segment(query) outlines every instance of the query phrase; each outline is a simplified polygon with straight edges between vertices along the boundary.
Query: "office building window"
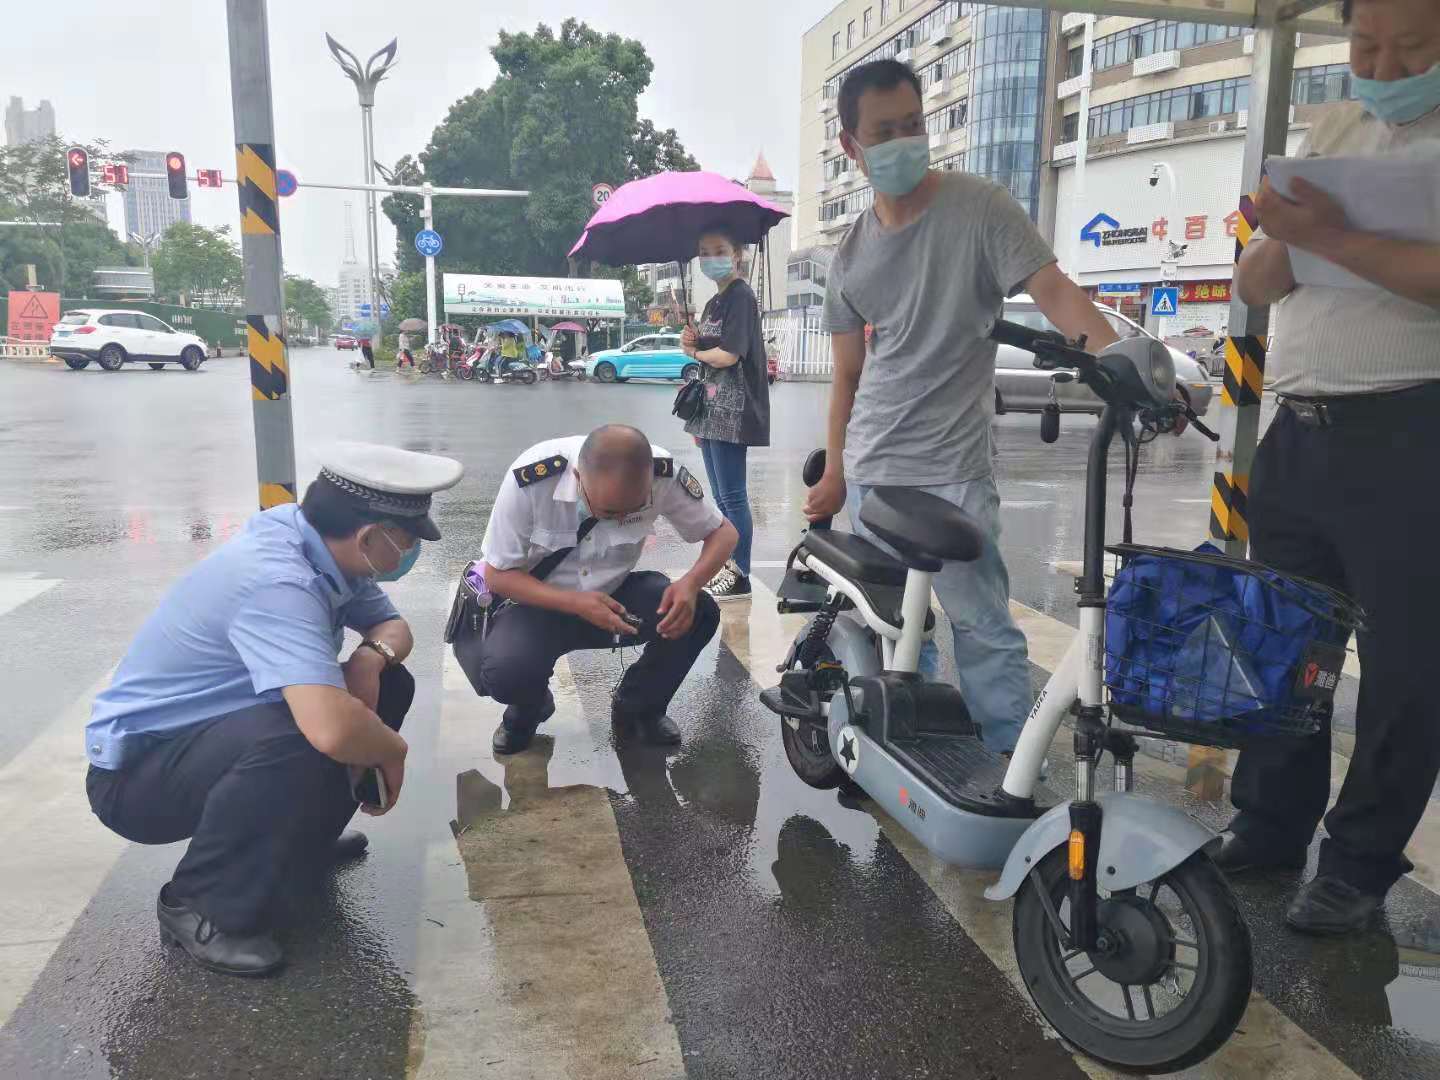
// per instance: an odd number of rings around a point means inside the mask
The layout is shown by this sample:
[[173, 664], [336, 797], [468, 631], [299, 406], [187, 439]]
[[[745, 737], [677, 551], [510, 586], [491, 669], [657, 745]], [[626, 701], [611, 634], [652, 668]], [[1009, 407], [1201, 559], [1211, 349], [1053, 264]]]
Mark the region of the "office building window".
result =
[[1079, 113], [1065, 115], [1062, 122], [1060, 142], [1065, 143], [1076, 141], [1078, 136]]
[[923, 88], [927, 89], [935, 83], [968, 69], [969, 65], [970, 47], [968, 43], [945, 54], [933, 63], [926, 66], [919, 74]]
[[1349, 64], [1342, 63], [1299, 69], [1294, 74], [1292, 96], [1292, 103], [1296, 105], [1335, 102], [1355, 99], [1355, 91], [1351, 78]]
[[939, 134], [965, 126], [969, 101], [963, 100], [952, 104], [945, 106], [926, 115], [925, 120], [926, 132], [931, 135]]
[[859, 213], [873, 204], [874, 196], [873, 189], [867, 186], [855, 191], [849, 192], [834, 199], [822, 203], [820, 217], [821, 222], [829, 222], [849, 213]]
[[1134, 127], [1171, 121], [1193, 121], [1230, 114], [1248, 108], [1249, 77], [1245, 76], [1159, 91], [1115, 102], [1090, 110], [1089, 138], [1123, 133]]
[[1036, 9], [972, 6], [972, 60], [967, 118], [969, 131], [967, 169], [1005, 186], [1034, 219], [1036, 213], [1039, 177], [1040, 98], [1045, 76], [1044, 68], [1046, 12]]
[[824, 161], [823, 174], [825, 181], [831, 181], [837, 178], [847, 167], [849, 160], [847, 156], [842, 154]]
[[1067, 51], [1065, 75], [1066, 79], [1077, 77], [1083, 73], [1083, 46], [1077, 46]]
[[841, 52], [841, 37], [840, 32], [836, 31], [832, 36], [832, 60], [838, 59]]
[[964, 171], [966, 167], [966, 153], [962, 152], [941, 158], [932, 163], [932, 168], [944, 171]]
[[847, 23], [846, 38], [846, 47], [847, 51], [855, 46], [856, 38], [856, 22], [852, 20]]
[[891, 0], [880, 0], [880, 22], [882, 26], [888, 22], [890, 18], [890, 12]]
[[872, 33], [874, 28], [873, 21], [873, 8], [866, 8], [863, 13], [862, 17], [863, 23], [862, 31], [864, 37], [868, 38]]
[[1181, 50], [1241, 36], [1249, 31], [1245, 27], [1199, 24], [1169, 20], [1157, 20], [1140, 24], [1125, 30], [1096, 39], [1093, 51], [1092, 70], [1101, 71], [1156, 53], [1177, 49]]
[[[838, 96], [838, 90], [845, 77], [858, 66], [877, 60], [893, 58], [902, 50], [927, 43], [934, 30], [957, 20], [977, 5], [948, 0], [928, 14], [920, 18], [856, 59], [843, 70], [837, 73], [826, 82], [823, 91], [826, 99], [833, 99]], [[854, 46], [854, 21], [847, 25], [850, 39], [847, 49]], [[906, 8], [902, 4], [899, 10], [903, 12]]]

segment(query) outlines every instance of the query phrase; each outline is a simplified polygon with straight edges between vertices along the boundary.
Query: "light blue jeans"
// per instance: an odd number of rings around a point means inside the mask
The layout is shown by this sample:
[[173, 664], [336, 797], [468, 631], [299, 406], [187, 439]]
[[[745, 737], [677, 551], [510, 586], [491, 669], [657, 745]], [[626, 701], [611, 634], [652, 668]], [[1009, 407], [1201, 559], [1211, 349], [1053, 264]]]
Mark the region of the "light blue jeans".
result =
[[[959, 688], [975, 720], [980, 724], [984, 743], [1000, 752], [1012, 751], [1033, 703], [1026, 639], [1011, 617], [1009, 606], [1009, 578], [997, 544], [1000, 533], [999, 496], [992, 475], [965, 482], [919, 488], [959, 507], [979, 526], [986, 537], [980, 558], [972, 563], [947, 562], [933, 580], [934, 591], [952, 627]], [[848, 488], [847, 509], [853, 531], [890, 552], [894, 552], [865, 527], [859, 517], [860, 504], [870, 487], [851, 483]], [[920, 672], [930, 679], [938, 678], [939, 658], [933, 640], [924, 643], [920, 658]]]

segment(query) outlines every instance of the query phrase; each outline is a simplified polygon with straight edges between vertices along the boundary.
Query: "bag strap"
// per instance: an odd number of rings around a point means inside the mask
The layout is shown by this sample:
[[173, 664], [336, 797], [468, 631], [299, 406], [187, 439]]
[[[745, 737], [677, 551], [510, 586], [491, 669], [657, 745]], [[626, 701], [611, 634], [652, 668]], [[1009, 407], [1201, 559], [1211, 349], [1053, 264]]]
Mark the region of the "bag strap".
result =
[[598, 523], [598, 519], [592, 516], [580, 523], [577, 531], [576, 544], [551, 553], [544, 558], [530, 573], [532, 577], [539, 581], [544, 581], [558, 566], [586, 537]]

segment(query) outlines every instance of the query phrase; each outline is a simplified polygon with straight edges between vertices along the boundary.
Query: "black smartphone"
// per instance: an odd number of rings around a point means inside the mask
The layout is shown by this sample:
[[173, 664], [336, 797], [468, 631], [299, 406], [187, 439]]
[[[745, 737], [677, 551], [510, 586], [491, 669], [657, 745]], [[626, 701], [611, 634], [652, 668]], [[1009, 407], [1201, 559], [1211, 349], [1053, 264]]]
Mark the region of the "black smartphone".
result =
[[371, 767], [363, 770], [357, 780], [352, 774], [351, 783], [352, 796], [361, 804], [385, 810], [389, 806], [388, 792], [383, 775], [377, 767]]

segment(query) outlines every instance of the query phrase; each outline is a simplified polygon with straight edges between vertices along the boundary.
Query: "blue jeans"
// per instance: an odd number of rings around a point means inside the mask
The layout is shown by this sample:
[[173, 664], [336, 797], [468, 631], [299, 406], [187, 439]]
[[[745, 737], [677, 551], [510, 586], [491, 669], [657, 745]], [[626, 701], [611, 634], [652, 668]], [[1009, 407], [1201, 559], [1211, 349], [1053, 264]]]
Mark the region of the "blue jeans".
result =
[[721, 512], [737, 530], [739, 538], [732, 557], [744, 576], [750, 575], [753, 534], [753, 521], [748, 499], [746, 467], [748, 446], [742, 444], [701, 438], [699, 442], [712, 495]]
[[[969, 563], [947, 561], [933, 580], [933, 589], [952, 627], [959, 687], [988, 747], [1001, 752], [1012, 751], [1033, 703], [1026, 639], [1010, 615], [1008, 574], [997, 545], [1000, 530], [998, 493], [992, 475], [968, 482], [919, 488], [961, 508], [987, 535], [980, 559]], [[865, 527], [859, 518], [860, 504], [870, 487], [851, 483], [848, 488], [847, 507], [853, 531], [889, 551], [893, 551]], [[920, 672], [933, 680], [938, 674], [938, 654], [933, 641], [925, 642], [920, 659]]]

